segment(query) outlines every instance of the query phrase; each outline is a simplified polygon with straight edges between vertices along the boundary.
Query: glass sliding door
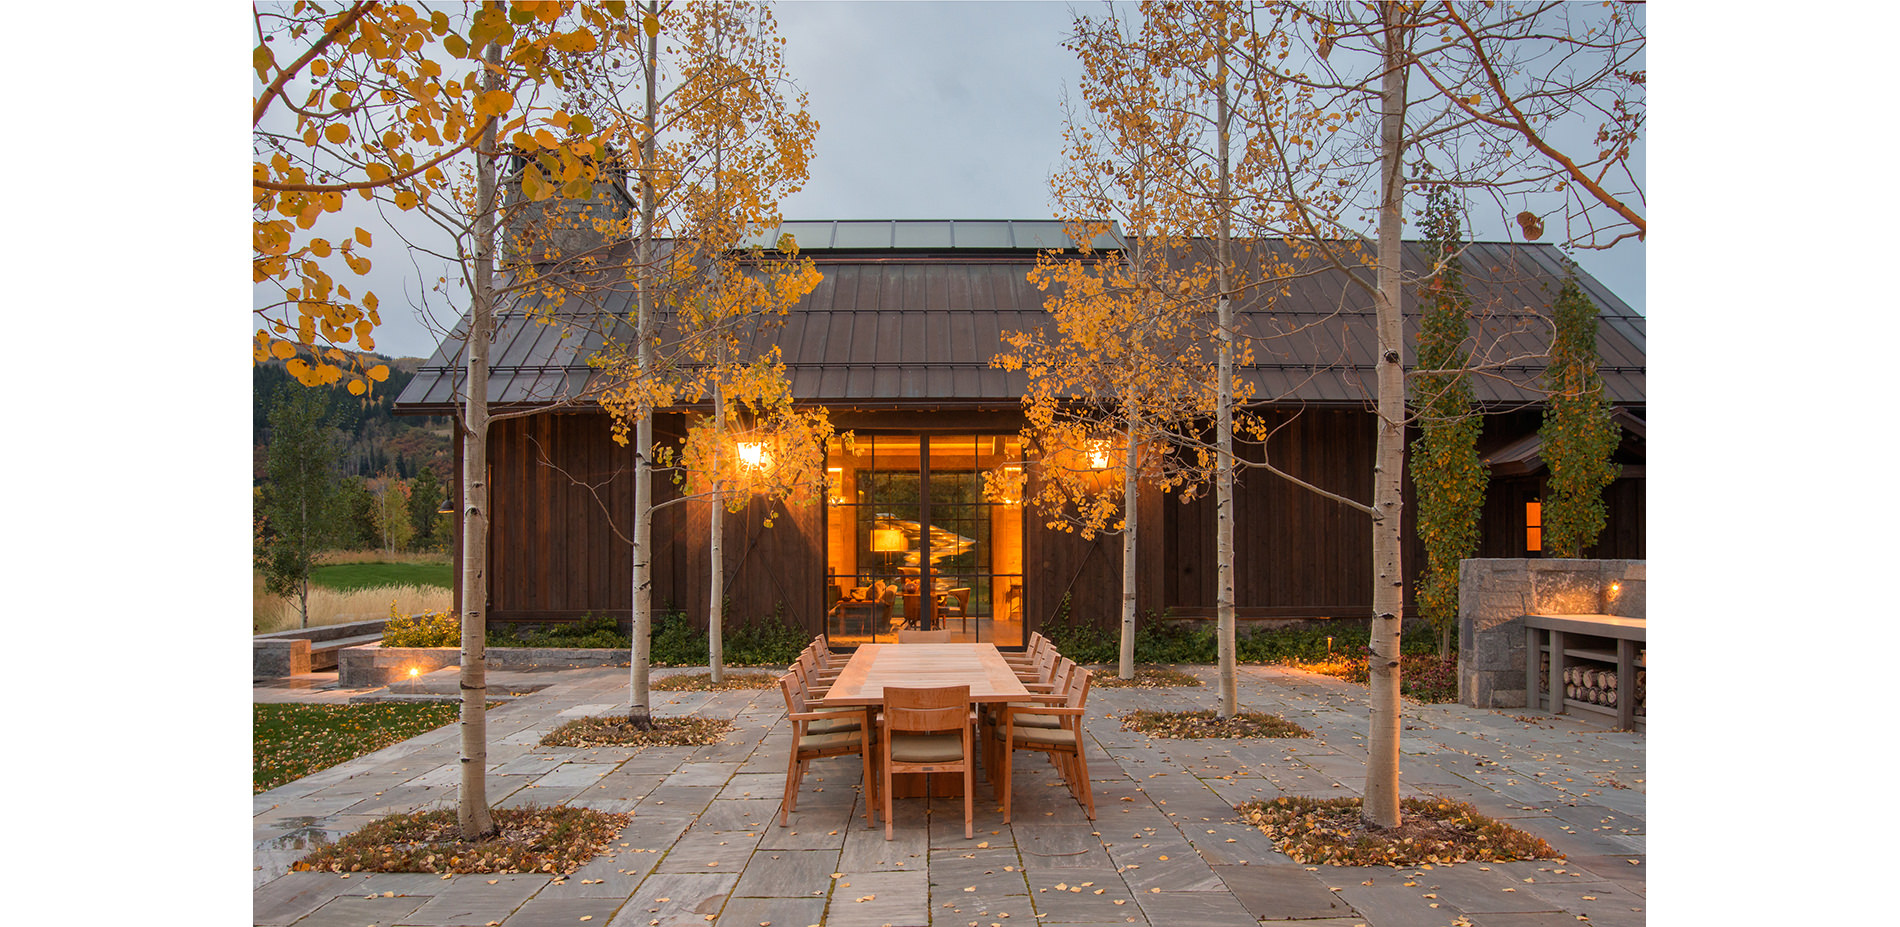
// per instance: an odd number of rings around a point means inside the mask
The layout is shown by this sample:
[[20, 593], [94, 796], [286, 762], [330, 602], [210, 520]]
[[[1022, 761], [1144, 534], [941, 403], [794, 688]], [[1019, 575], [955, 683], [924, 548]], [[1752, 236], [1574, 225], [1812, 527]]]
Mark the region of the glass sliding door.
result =
[[827, 460], [827, 631], [832, 647], [894, 641], [901, 629], [950, 630], [953, 640], [1017, 647], [1023, 645], [1023, 535], [1020, 438], [1010, 435], [900, 436], [859, 436], [855, 454], [834, 449]]

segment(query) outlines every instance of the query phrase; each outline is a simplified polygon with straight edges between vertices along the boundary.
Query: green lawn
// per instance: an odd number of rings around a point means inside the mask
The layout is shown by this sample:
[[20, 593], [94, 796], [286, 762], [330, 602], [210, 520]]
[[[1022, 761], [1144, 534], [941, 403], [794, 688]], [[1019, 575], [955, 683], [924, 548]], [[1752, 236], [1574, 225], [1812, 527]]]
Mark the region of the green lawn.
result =
[[453, 589], [453, 566], [447, 563], [347, 563], [318, 566], [312, 572], [312, 584], [341, 591], [348, 591], [391, 586], [430, 586]]
[[258, 793], [426, 732], [458, 719], [458, 703], [396, 703], [349, 705], [293, 704], [255, 704], [253, 722], [254, 793]]

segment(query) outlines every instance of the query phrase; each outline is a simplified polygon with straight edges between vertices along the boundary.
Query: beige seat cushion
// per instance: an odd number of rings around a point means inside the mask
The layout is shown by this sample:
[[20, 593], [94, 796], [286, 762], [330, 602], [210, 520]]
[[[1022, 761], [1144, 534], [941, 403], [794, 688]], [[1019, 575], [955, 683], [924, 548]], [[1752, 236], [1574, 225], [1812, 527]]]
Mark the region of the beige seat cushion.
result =
[[807, 734], [812, 735], [853, 732], [860, 730], [862, 726], [862, 713], [853, 713], [842, 717], [810, 721], [807, 725]]
[[1017, 729], [1030, 728], [1041, 728], [1048, 729], [1059, 728], [1063, 725], [1061, 718], [1055, 715], [1032, 713], [1018, 713], [1013, 716], [1013, 724]]
[[859, 745], [862, 739], [859, 731], [817, 734], [807, 734], [799, 739], [797, 749], [801, 751], [815, 751], [841, 747]]
[[963, 759], [963, 742], [960, 734], [956, 732], [945, 732], [922, 734], [894, 733], [891, 738], [890, 755], [893, 762], [915, 764], [956, 762]]
[[1028, 728], [1017, 727], [1014, 733], [1016, 743], [1036, 744], [1072, 748], [1076, 745], [1075, 732], [1066, 729]]

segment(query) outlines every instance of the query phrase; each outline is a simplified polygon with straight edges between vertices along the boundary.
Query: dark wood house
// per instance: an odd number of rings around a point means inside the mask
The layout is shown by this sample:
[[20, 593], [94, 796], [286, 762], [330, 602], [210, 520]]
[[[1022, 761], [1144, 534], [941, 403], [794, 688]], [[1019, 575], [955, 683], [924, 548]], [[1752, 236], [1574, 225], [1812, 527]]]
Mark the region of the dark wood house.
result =
[[[1065, 605], [1079, 618], [1111, 622], [1118, 609], [1121, 543], [1049, 530], [1018, 502], [981, 493], [983, 473], [1023, 466], [1023, 374], [991, 367], [1005, 333], [1047, 326], [1046, 295], [1026, 279], [1040, 251], [1072, 245], [1058, 223], [1030, 221], [837, 221], [785, 223], [824, 279], [759, 345], [779, 345], [799, 401], [827, 407], [837, 428], [856, 433], [856, 454], [832, 451], [824, 500], [808, 507], [785, 507], [769, 529], [753, 511], [724, 516], [727, 587], [735, 621], [774, 612], [840, 646], [886, 638], [907, 620], [945, 626], [965, 638], [1015, 647]], [[490, 613], [497, 620], [558, 620], [630, 613], [631, 450], [614, 442], [608, 415], [586, 399], [601, 333], [568, 331], [532, 317], [628, 312], [632, 294], [607, 288], [578, 306], [514, 305], [503, 312], [491, 357], [490, 401], [499, 409], [534, 413], [495, 422], [489, 447], [492, 493]], [[1371, 307], [1338, 274], [1318, 273], [1238, 308], [1251, 335], [1273, 341], [1246, 370], [1263, 413], [1281, 424], [1266, 448], [1242, 447], [1308, 482], [1353, 498], [1369, 499], [1374, 442]], [[1488, 413], [1482, 446], [1492, 467], [1480, 557], [1537, 556], [1542, 472], [1538, 449], [1541, 355], [1564, 266], [1554, 246], [1476, 242], [1463, 257], [1481, 347], [1500, 361], [1475, 381], [1478, 400]], [[1237, 491], [1237, 603], [1244, 618], [1365, 618], [1371, 609], [1371, 531], [1366, 516], [1260, 471], [1242, 473]], [[1610, 519], [1595, 556], [1644, 557], [1643, 423], [1645, 319], [1581, 270], [1578, 278], [1601, 312], [1600, 369], [1625, 430], [1622, 477], [1608, 492]], [[1211, 617], [1214, 604], [1214, 509], [1210, 493], [1189, 502], [1149, 491], [1141, 496], [1140, 610]], [[703, 622], [708, 614], [707, 505], [688, 502], [655, 514], [655, 602]], [[403, 413], [453, 414], [464, 361], [458, 331], [424, 365], [396, 403]], [[686, 410], [656, 416], [656, 444], [683, 435]], [[1416, 246], [1407, 248], [1407, 271], [1422, 272], [1428, 264]], [[1404, 555], [1414, 576], [1425, 560], [1412, 539]], [[658, 478], [656, 501], [678, 493], [670, 480]]]

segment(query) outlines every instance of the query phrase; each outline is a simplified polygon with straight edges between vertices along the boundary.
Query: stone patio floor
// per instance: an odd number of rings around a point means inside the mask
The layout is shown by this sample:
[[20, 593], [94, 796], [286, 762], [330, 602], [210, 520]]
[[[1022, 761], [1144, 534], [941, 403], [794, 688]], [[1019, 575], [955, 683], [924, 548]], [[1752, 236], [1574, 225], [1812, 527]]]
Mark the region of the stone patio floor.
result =
[[[1285, 667], [1240, 668], [1241, 706], [1279, 714], [1315, 732], [1307, 740], [1169, 740], [1121, 731], [1119, 717], [1134, 708], [1216, 708], [1215, 669], [1184, 666], [1210, 684], [1200, 688], [1090, 690], [1086, 750], [1098, 815], [1091, 823], [1043, 757], [1019, 752], [1013, 824], [1003, 825], [998, 801], [978, 778], [975, 839], [963, 838], [961, 798], [899, 800], [893, 841], [864, 824], [856, 756], [817, 761], [808, 773], [788, 828], [777, 825], [790, 733], [778, 689], [714, 693], [655, 693], [655, 714], [731, 717], [738, 728], [713, 747], [573, 749], [537, 746], [543, 734], [572, 717], [626, 710], [625, 668], [490, 672], [492, 689], [535, 690], [489, 712], [488, 796], [494, 806], [569, 804], [634, 814], [609, 851], [569, 876], [290, 873], [287, 868], [315, 843], [337, 838], [386, 813], [455, 806], [459, 739], [454, 724], [253, 796], [253, 923], [305, 927], [502, 925], [805, 927], [1096, 925], [1253, 925], [1286, 921], [1314, 927], [1510, 927], [1643, 925], [1646, 919], [1645, 736], [1608, 730], [1599, 719], [1406, 703], [1402, 739], [1403, 794], [1457, 798], [1546, 840], [1567, 857], [1559, 861], [1463, 864], [1398, 869], [1313, 866], [1292, 862], [1231, 811], [1238, 802], [1281, 795], [1357, 796], [1363, 783], [1366, 717], [1364, 688]], [[253, 700], [338, 702], [390, 693], [335, 689], [332, 673], [256, 683]], [[454, 692], [452, 667], [412, 685], [416, 691]]]

